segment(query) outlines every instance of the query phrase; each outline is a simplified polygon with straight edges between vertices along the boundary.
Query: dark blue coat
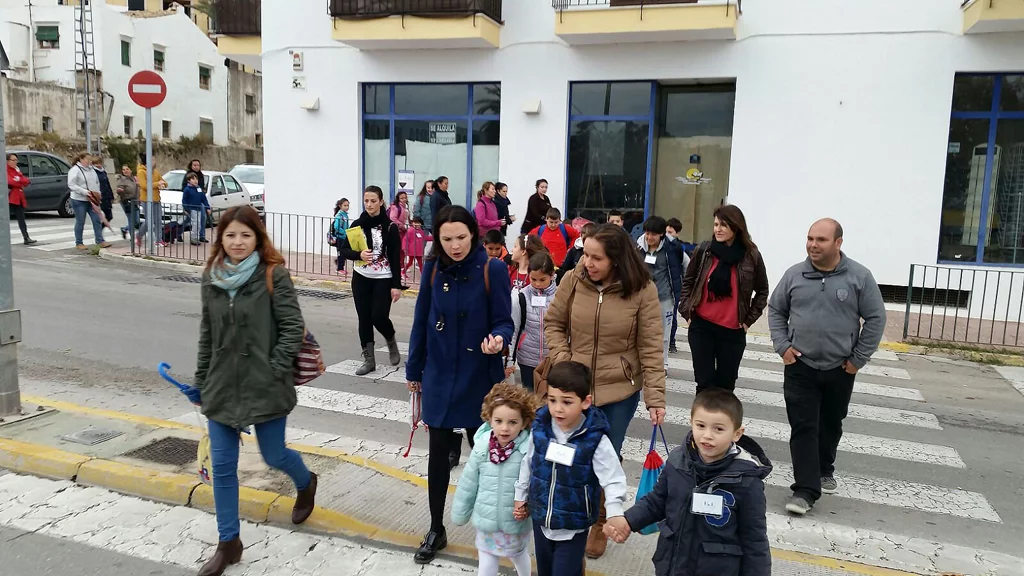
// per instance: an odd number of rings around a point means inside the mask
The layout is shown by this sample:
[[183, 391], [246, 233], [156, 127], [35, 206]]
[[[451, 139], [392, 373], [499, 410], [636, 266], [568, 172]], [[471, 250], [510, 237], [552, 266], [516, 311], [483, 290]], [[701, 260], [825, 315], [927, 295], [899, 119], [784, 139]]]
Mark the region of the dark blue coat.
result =
[[665, 243], [669, 258], [669, 267], [674, 299], [677, 303], [681, 297], [682, 281], [684, 270], [685, 249], [679, 241], [671, 241], [666, 236]]
[[[415, 309], [406, 369], [406, 380], [422, 383], [422, 417], [427, 426], [442, 428], [473, 428], [481, 425], [481, 408], [484, 397], [495, 384], [505, 379], [501, 354], [485, 355], [481, 350], [481, 344], [488, 335], [501, 336], [507, 344], [512, 341], [514, 327], [511, 315], [511, 290], [507, 267], [498, 260], [489, 259], [482, 245], [478, 245], [463, 261], [437, 268], [441, 260], [429, 260], [425, 266]], [[484, 278], [485, 267], [490, 279], [489, 296], [485, 290]]]
[[[763, 479], [773, 470], [771, 464], [761, 448], [753, 439], [743, 435], [738, 443], [740, 451], [712, 464], [706, 464], [700, 459], [689, 432], [684, 444], [672, 451], [654, 489], [624, 513], [631, 529], [636, 530], [657, 522], [661, 533], [653, 559], [656, 576], [771, 576], [771, 561], [766, 522], [766, 504]], [[722, 496], [725, 504], [722, 517], [696, 515], [690, 512], [694, 489]]]

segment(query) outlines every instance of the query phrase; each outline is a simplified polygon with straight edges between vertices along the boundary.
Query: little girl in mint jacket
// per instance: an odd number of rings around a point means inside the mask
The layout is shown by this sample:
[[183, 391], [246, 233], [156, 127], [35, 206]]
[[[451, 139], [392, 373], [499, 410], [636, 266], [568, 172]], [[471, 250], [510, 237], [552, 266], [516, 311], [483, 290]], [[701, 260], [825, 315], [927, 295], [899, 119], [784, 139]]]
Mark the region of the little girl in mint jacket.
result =
[[475, 434], [475, 443], [468, 462], [460, 478], [452, 506], [452, 522], [457, 525], [464, 525], [471, 520], [477, 531], [476, 542], [480, 566], [478, 574], [497, 576], [500, 558], [509, 558], [520, 576], [530, 576], [531, 564], [528, 548], [532, 526], [528, 518], [522, 521], [515, 520], [514, 511], [516, 485], [531, 439], [530, 427], [535, 417], [535, 400], [530, 392], [514, 384], [498, 383], [485, 398], [481, 417], [486, 421]]

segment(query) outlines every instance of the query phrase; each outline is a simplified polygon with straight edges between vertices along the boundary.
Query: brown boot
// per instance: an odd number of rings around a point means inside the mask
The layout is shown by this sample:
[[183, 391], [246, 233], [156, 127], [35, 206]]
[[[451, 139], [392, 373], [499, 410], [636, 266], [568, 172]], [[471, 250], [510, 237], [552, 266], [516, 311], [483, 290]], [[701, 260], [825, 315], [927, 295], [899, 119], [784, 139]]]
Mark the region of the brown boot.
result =
[[585, 551], [585, 557], [592, 559], [598, 559], [605, 553], [607, 546], [607, 538], [604, 533], [603, 529], [606, 522], [606, 511], [604, 503], [604, 495], [602, 492], [598, 521], [591, 529], [587, 541]]
[[204, 564], [198, 574], [198, 576], [221, 576], [227, 567], [238, 563], [241, 559], [243, 549], [243, 545], [239, 537], [237, 537], [231, 541], [219, 542], [214, 556]]
[[298, 492], [292, 515], [292, 523], [298, 525], [306, 521], [312, 513], [315, 507], [315, 496], [317, 488], [317, 478], [316, 474], [311, 472], [311, 479], [309, 485], [305, 489]]

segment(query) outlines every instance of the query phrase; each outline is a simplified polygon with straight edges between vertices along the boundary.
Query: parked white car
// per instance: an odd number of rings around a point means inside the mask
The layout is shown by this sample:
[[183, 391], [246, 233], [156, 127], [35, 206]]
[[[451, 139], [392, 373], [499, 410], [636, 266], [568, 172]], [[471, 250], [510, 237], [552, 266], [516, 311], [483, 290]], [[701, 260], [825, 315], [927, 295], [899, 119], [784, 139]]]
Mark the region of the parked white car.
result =
[[260, 214], [264, 213], [265, 203], [264, 166], [252, 164], [243, 164], [233, 167], [229, 173], [242, 183], [250, 195], [250, 200], [252, 205]]
[[[241, 183], [230, 174], [222, 172], [204, 171], [205, 181], [202, 186], [211, 207], [211, 217], [209, 221], [210, 226], [215, 225], [220, 214], [229, 208], [251, 204], [249, 193]], [[161, 202], [165, 220], [178, 220], [183, 216], [182, 201], [182, 192], [184, 185], [185, 170], [174, 170], [163, 175], [168, 187], [161, 192]]]

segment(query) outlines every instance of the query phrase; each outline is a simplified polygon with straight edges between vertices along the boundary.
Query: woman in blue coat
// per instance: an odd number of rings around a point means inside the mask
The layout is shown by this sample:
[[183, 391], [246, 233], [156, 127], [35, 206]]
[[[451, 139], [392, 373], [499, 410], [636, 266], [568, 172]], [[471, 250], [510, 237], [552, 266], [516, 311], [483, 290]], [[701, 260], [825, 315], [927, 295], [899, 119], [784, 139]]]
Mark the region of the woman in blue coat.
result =
[[428, 485], [431, 526], [415, 556], [416, 563], [430, 563], [438, 551], [447, 546], [447, 534], [442, 520], [450, 478], [449, 457], [452, 447], [461, 445], [461, 437], [453, 429], [464, 428], [471, 439], [482, 424], [481, 409], [484, 398], [493, 385], [505, 379], [500, 353], [513, 336], [513, 322], [511, 318], [511, 290], [507, 267], [500, 261], [489, 257], [481, 243], [476, 219], [463, 207], [455, 205], [441, 208], [434, 222], [434, 249], [425, 266], [415, 310], [406, 369], [409, 390], [422, 392], [422, 420], [429, 428]]

